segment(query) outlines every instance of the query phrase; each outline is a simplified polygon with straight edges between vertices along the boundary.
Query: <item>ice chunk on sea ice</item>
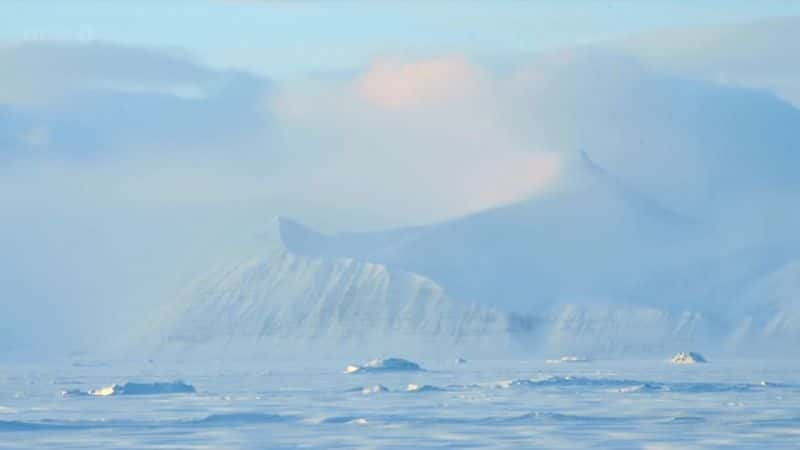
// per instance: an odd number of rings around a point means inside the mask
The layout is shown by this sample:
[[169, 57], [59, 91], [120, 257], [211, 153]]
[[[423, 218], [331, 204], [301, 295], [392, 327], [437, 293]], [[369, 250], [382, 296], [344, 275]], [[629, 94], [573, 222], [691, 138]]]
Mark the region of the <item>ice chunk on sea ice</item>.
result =
[[181, 381], [168, 382], [140, 383], [130, 382], [123, 384], [113, 384], [109, 386], [96, 389], [89, 390], [88, 394], [94, 396], [138, 395], [151, 395], [164, 394], [187, 393], [192, 393], [196, 392], [194, 387]]
[[700, 354], [695, 352], [680, 352], [673, 356], [671, 362], [674, 364], [686, 364], [705, 363], [706, 359]]
[[374, 359], [361, 366], [352, 364], [348, 365], [345, 370], [346, 374], [373, 372], [392, 371], [417, 371], [422, 370], [418, 364], [411, 361], [400, 358], [389, 358], [385, 359]]

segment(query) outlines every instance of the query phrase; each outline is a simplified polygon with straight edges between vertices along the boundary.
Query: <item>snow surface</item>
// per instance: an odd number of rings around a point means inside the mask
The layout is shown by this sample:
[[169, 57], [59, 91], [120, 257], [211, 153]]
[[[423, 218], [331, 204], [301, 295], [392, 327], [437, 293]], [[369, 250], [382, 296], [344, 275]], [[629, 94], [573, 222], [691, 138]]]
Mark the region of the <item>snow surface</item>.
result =
[[[452, 365], [453, 358], [420, 361], [429, 371], [373, 372], [366, 387], [379, 395], [362, 395], [365, 378], [342, 375], [343, 360], [300, 359], [292, 363], [265, 360], [247, 364], [206, 361], [200, 364], [134, 366], [116, 365], [101, 368], [30, 366], [0, 366], [0, 449], [69, 448], [92, 449], [122, 448], [149, 449], [178, 448], [421, 448], [615, 448], [624, 449], [671, 448], [715, 449], [722, 448], [797, 449], [797, 432], [800, 422], [800, 387], [797, 360], [714, 360], [714, 364], [698, 364], [688, 371], [663, 362], [663, 356], [652, 360], [601, 360], [580, 364], [549, 365], [540, 360], [471, 360], [469, 366]], [[122, 378], [131, 373], [150, 380], [166, 374], [192, 380], [198, 391], [195, 395], [153, 395], [113, 396], [100, 400], [86, 396], [61, 398], [53, 396], [59, 389], [84, 391], [108, 378]], [[421, 388], [408, 391], [409, 383]]]

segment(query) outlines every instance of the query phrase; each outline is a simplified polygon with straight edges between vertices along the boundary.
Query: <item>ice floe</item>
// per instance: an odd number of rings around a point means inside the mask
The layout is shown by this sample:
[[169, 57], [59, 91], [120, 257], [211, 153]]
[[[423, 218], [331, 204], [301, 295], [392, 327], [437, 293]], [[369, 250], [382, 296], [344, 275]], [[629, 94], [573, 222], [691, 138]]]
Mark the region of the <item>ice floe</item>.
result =
[[643, 383], [630, 386], [623, 387], [618, 389], [618, 392], [623, 393], [647, 393], [656, 392], [667, 391], [670, 389], [666, 386], [648, 383]]
[[688, 364], [703, 363], [707, 362], [705, 358], [701, 354], [694, 352], [680, 352], [673, 356], [671, 362], [674, 364]]
[[424, 385], [416, 384], [412, 383], [407, 385], [406, 392], [424, 392], [443, 391], [444, 389], [435, 386], [429, 385]]
[[349, 364], [346, 368], [344, 372], [348, 374], [359, 373], [377, 372], [392, 371], [419, 371], [423, 369], [418, 364], [411, 361], [400, 358], [388, 358], [386, 359], [374, 359], [362, 365]]
[[382, 385], [378, 384], [379, 385], [369, 386], [365, 387], [361, 389], [361, 393], [365, 395], [371, 395], [389, 391], [390, 390], [386, 387]]
[[63, 397], [73, 397], [88, 396], [89, 394], [88, 392], [79, 390], [80, 389], [67, 389], [69, 390], [64, 390], [60, 391], [60, 395]]
[[163, 382], [143, 383], [129, 382], [122, 384], [114, 384], [96, 389], [91, 389], [87, 391], [82, 391], [77, 389], [73, 389], [61, 391], [61, 395], [65, 397], [88, 396], [95, 396], [102, 397], [124, 395], [154, 395], [165, 394], [188, 393], [195, 393], [196, 391], [193, 386], [182, 381], [175, 381], [171, 382]]

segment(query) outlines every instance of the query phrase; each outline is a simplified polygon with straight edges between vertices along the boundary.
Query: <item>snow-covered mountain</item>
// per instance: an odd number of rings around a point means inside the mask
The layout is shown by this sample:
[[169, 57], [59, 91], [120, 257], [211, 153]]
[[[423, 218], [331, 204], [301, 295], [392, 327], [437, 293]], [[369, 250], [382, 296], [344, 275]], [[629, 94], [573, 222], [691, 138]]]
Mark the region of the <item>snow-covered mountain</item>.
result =
[[272, 223], [263, 254], [210, 271], [190, 284], [155, 324], [161, 350], [183, 353], [214, 351], [226, 355], [295, 353], [298, 349], [352, 357], [368, 357], [387, 354], [497, 356], [504, 353], [576, 353], [602, 355], [661, 351], [668, 355], [684, 348], [754, 351], [766, 346], [775, 350], [800, 338], [800, 249], [784, 244], [720, 254], [719, 243], [706, 224], [669, 210], [633, 190], [594, 163], [586, 154], [578, 155], [567, 182], [549, 194], [435, 225], [365, 233], [321, 234], [291, 220], [279, 218]]
[[[494, 309], [456, 301], [448, 297], [440, 285], [425, 277], [382, 265], [348, 258], [311, 257], [291, 253], [278, 238], [264, 255], [231, 264], [210, 272], [196, 279], [163, 314], [157, 325], [162, 348], [180, 353], [215, 351], [221, 354], [292, 354], [299, 348], [312, 349], [327, 354], [371, 356], [394, 350], [403, 353], [430, 354], [441, 348], [469, 348], [475, 351], [509, 348], [511, 335], [518, 331], [509, 316]], [[276, 220], [273, 236], [277, 238], [285, 222]]]
[[288, 249], [299, 254], [321, 257], [347, 257], [376, 262], [422, 274], [436, 280], [454, 297], [522, 313], [537, 312], [553, 304], [593, 298], [612, 299], [626, 298], [628, 292], [648, 275], [684, 258], [682, 247], [689, 243], [697, 244], [702, 236], [702, 227], [689, 218], [668, 210], [633, 190], [592, 162], [583, 152], [573, 166], [567, 184], [549, 194], [431, 226], [381, 232], [324, 236], [286, 220], [281, 221], [282, 237]]

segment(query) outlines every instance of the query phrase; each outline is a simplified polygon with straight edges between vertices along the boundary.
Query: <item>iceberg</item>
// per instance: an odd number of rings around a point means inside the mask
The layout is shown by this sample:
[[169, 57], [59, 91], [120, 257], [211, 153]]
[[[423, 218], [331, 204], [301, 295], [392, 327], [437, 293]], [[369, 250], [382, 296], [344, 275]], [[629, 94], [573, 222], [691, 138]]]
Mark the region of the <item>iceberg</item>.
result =
[[695, 352], [679, 352], [672, 358], [671, 362], [674, 364], [688, 364], [703, 363], [707, 362], [705, 358], [700, 354]]
[[374, 359], [361, 366], [353, 364], [348, 365], [345, 370], [346, 375], [347, 374], [392, 371], [419, 371], [423, 369], [418, 364], [411, 361], [400, 358], [388, 358], [386, 359]]

